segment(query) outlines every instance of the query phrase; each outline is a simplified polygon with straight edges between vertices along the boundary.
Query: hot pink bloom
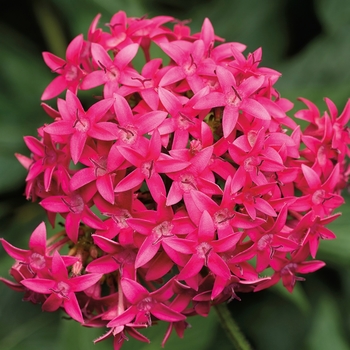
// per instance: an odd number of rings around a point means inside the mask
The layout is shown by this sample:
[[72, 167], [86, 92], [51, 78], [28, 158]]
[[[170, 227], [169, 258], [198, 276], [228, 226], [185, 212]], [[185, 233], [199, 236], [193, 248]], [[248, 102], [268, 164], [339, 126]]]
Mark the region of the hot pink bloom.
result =
[[61, 100], [58, 107], [62, 120], [57, 121], [45, 127], [44, 131], [53, 135], [70, 135], [70, 150], [73, 162], [76, 164], [78, 162], [83, 150], [88, 137], [92, 137], [101, 140], [109, 141], [115, 139], [117, 130], [116, 124], [109, 122], [100, 121], [111, 107], [113, 103], [113, 99], [106, 99], [98, 102], [91, 106], [87, 112], [85, 112], [79, 99], [72, 93], [68, 89], [66, 96], [66, 101]]
[[174, 282], [171, 280], [161, 288], [154, 292], [148, 292], [143, 286], [136, 282], [127, 278], [121, 278], [121, 287], [125, 297], [130, 304], [130, 306], [121, 314], [108, 323], [107, 327], [115, 327], [124, 325], [131, 322], [138, 324], [151, 324], [151, 315], [152, 315], [164, 321], [173, 322], [184, 320], [186, 317], [180, 313], [173, 310], [165, 304], [173, 294], [171, 284]]
[[100, 45], [96, 43], [91, 43], [91, 51], [92, 57], [96, 63], [101, 68], [100, 70], [96, 70], [88, 74], [81, 83], [81, 89], [85, 90], [90, 89], [103, 84], [108, 91], [113, 91], [117, 89], [120, 83], [127, 82], [132, 76], [136, 76], [137, 74], [134, 69], [127, 66], [137, 53], [138, 48], [138, 44], [132, 44], [127, 46], [118, 53], [113, 60], [110, 57], [104, 48]]
[[66, 222], [65, 225], [68, 237], [74, 242], [77, 242], [79, 235], [79, 227], [81, 222], [95, 229], [104, 229], [105, 226], [101, 219], [93, 213], [86, 203], [86, 199], [81, 195], [77, 192], [73, 192], [68, 195], [56, 196], [49, 197], [40, 202], [41, 206], [45, 209], [52, 212], [56, 213], [60, 213], [64, 214]]
[[[15, 247], [0, 237], [0, 241], [3, 247], [10, 257], [16, 260], [22, 265], [27, 268], [31, 275], [34, 277], [38, 275], [41, 277], [48, 275], [51, 268], [52, 257], [48, 254], [48, 250], [46, 246], [46, 229], [45, 224], [43, 221], [33, 232], [30, 237], [29, 242], [29, 250], [26, 250]], [[72, 265], [77, 259], [73, 257], [64, 256], [62, 258], [66, 266]]]
[[344, 201], [343, 197], [333, 192], [339, 179], [339, 164], [336, 165], [327, 180], [323, 183], [321, 183], [320, 179], [316, 172], [311, 168], [303, 164], [302, 163], [301, 168], [306, 182], [305, 195], [297, 198], [290, 208], [300, 211], [303, 211], [311, 209], [314, 214], [322, 218], [329, 215], [332, 211], [341, 205]]
[[58, 252], [55, 252], [52, 259], [52, 278], [48, 279], [42, 278], [29, 278], [20, 282], [29, 289], [38, 293], [49, 295], [42, 306], [43, 311], [56, 311], [60, 306], [64, 308], [68, 315], [79, 322], [84, 323], [84, 321], [75, 292], [85, 291], [84, 290], [98, 282], [102, 276], [102, 274], [88, 274], [72, 278], [69, 278], [63, 259]]
[[237, 85], [235, 78], [230, 71], [222, 67], [218, 66], [216, 70], [217, 77], [221, 87], [222, 91], [212, 92], [196, 103], [194, 107], [198, 109], [212, 108], [220, 106], [224, 107], [222, 126], [224, 137], [228, 137], [234, 129], [238, 119], [240, 109], [241, 110], [259, 119], [270, 120], [270, 116], [264, 107], [251, 96], [262, 86], [264, 79], [262, 76], [256, 77], [252, 76]]
[[139, 185], [144, 181], [145, 181], [155, 201], [159, 203], [161, 197], [165, 197], [166, 193], [165, 186], [159, 173], [173, 173], [182, 170], [191, 164], [191, 163], [173, 158], [165, 154], [161, 153], [161, 140], [158, 131], [154, 131], [152, 136], [148, 144], [146, 153], [142, 152], [142, 154], [129, 147], [118, 147], [119, 152], [132, 164], [137, 168], [131, 172], [122, 180], [118, 183], [115, 189], [116, 192], [126, 191]]
[[46, 88], [41, 97], [42, 100], [47, 100], [57, 96], [67, 88], [75, 94], [76, 93], [81, 80], [84, 74], [80, 67], [80, 56], [83, 44], [83, 35], [80, 35], [73, 39], [67, 48], [66, 55], [66, 61], [48, 52], [43, 52], [43, 57], [45, 62], [54, 73], [61, 74], [53, 80]]

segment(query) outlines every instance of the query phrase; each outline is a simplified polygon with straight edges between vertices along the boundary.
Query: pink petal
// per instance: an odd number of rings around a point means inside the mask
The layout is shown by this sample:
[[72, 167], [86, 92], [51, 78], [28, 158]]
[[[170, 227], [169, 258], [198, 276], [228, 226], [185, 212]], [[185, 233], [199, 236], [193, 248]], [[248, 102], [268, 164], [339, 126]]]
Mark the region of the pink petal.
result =
[[133, 304], [137, 303], [143, 299], [149, 296], [149, 292], [142, 286], [138, 283], [137, 282], [127, 278], [122, 278], [121, 281], [121, 285], [124, 295], [129, 302]]
[[181, 80], [185, 78], [186, 76], [182, 67], [176, 66], [174, 66], [168, 70], [162, 78], [159, 83], [159, 86], [166, 86], [172, 84]]
[[155, 129], [164, 121], [167, 116], [167, 112], [161, 111], [154, 111], [143, 114], [135, 120], [135, 125], [137, 125], [138, 129], [141, 134], [144, 134], [149, 132]]
[[107, 324], [107, 327], [116, 327], [123, 326], [133, 321], [137, 313], [137, 310], [135, 306], [131, 306], [121, 314], [112, 320]]
[[65, 224], [67, 235], [74, 243], [77, 243], [81, 218], [79, 214], [78, 215], [70, 213], [69, 213], [66, 218], [66, 222]]
[[105, 200], [112, 204], [114, 203], [114, 191], [112, 179], [110, 174], [105, 174], [105, 175], [98, 177], [97, 176], [96, 185], [98, 191]]
[[158, 251], [160, 246], [160, 242], [156, 244], [154, 244], [154, 239], [152, 235], [146, 238], [139, 249], [139, 250], [136, 257], [135, 264], [135, 268], [138, 268], [144, 265], [148, 262], [155, 256]]
[[87, 274], [75, 277], [69, 279], [69, 284], [72, 288], [72, 290], [76, 292], [83, 291], [94, 285], [98, 282], [99, 282], [103, 275], [102, 273], [89, 273], [91, 274]]
[[210, 241], [214, 239], [215, 229], [212, 217], [211, 216], [206, 210], [204, 210], [201, 216], [198, 229], [198, 240], [201, 242]]
[[63, 299], [62, 298], [57, 296], [57, 294], [53, 293], [45, 300], [45, 301], [42, 306], [42, 309], [43, 311], [52, 312], [56, 311], [62, 304]]
[[169, 307], [161, 303], [157, 303], [155, 304], [154, 304], [151, 310], [150, 309], [151, 314], [160, 319], [169, 322], [177, 322], [186, 319], [186, 316], [185, 316], [180, 313], [175, 311]]
[[49, 52], [43, 52], [42, 54], [44, 61], [51, 70], [55, 72], [56, 71], [60, 68], [63, 68], [66, 63], [63, 59]]
[[320, 187], [321, 186], [321, 182], [319, 177], [315, 171], [311, 168], [303, 164], [302, 163], [301, 168], [308, 185], [310, 188], [311, 189], [316, 189]]
[[225, 106], [223, 113], [222, 126], [225, 139], [226, 138], [228, 138], [231, 133], [234, 129], [237, 123], [238, 118], [239, 114], [238, 108], [229, 106]]
[[24, 262], [28, 259], [27, 258], [29, 252], [28, 250], [24, 250], [16, 247], [7, 242], [5, 239], [1, 238], [0, 237], [0, 241], [3, 247], [9, 256], [16, 260], [21, 261], [19, 262]]
[[139, 185], [143, 182], [144, 178], [144, 176], [139, 169], [136, 169], [133, 171], [120, 181], [115, 188], [115, 192], [123, 192], [131, 189]]
[[81, 50], [83, 45], [84, 39], [83, 41], [83, 36], [84, 35], [80, 34], [71, 41], [68, 46], [66, 51], [66, 55], [67, 61], [73, 62], [74, 63], [78, 65], [80, 62], [80, 58]]
[[273, 217], [277, 216], [277, 214], [273, 208], [268, 202], [261, 198], [257, 197], [255, 199], [255, 208], [266, 214]]
[[83, 320], [82, 312], [80, 307], [76, 296], [73, 292], [69, 294], [69, 299], [63, 299], [63, 304], [64, 308], [68, 315], [74, 319], [82, 324], [84, 323], [84, 318]]
[[68, 279], [68, 273], [64, 262], [61, 256], [58, 252], [59, 251], [55, 251], [53, 255], [52, 262], [52, 271], [53, 275], [56, 280], [61, 280], [63, 281]]
[[179, 280], [184, 280], [194, 276], [198, 274], [202, 268], [204, 264], [204, 259], [199, 257], [196, 253], [194, 256], [193, 254], [188, 262], [180, 272], [177, 278]]
[[29, 247], [30, 249], [39, 253], [43, 255], [45, 255], [46, 251], [46, 227], [44, 222], [42, 222], [35, 229], [30, 237], [29, 242]]
[[68, 85], [66, 80], [63, 76], [59, 75], [60, 76], [55, 77], [45, 89], [41, 97], [41, 100], [47, 100], [56, 97], [66, 89]]
[[133, 120], [134, 118], [130, 107], [128, 103], [125, 98], [115, 93], [114, 98], [115, 102], [114, 103], [114, 108], [117, 119], [118, 120], [120, 125], [125, 125], [130, 124]]
[[88, 136], [85, 132], [76, 131], [72, 136], [70, 140], [70, 150], [72, 158], [74, 164], [77, 164], [80, 158], [82, 153]]
[[86, 270], [88, 272], [92, 273], [105, 274], [109, 273], [114, 272], [118, 269], [119, 265], [110, 255], [106, 255], [92, 261], [87, 265]]
[[151, 262], [153, 263], [148, 266], [147, 272], [145, 277], [147, 281], [156, 280], [163, 277], [163, 276], [169, 272], [174, 264], [173, 262], [168, 256], [165, 252], [158, 254], [158, 256]]
[[100, 120], [107, 112], [112, 106], [114, 102], [114, 98], [107, 98], [109, 99], [104, 99], [95, 103], [90, 107], [86, 113], [86, 117], [96, 122]]
[[75, 173], [72, 177], [70, 181], [71, 190], [75, 191], [76, 189], [80, 188], [96, 179], [95, 174], [95, 170], [91, 168], [84, 168]]
[[265, 108], [258, 102], [255, 100], [251, 98], [246, 98], [248, 99], [243, 99], [242, 104], [241, 102], [240, 109], [241, 109], [245, 112], [259, 119], [266, 120], [270, 120], [271, 118], [269, 114]]
[[99, 64], [101, 68], [103, 67], [108, 68], [114, 63], [104, 48], [99, 44], [95, 43], [91, 43], [91, 52], [92, 56], [95, 61], [95, 62]]
[[40, 278], [29, 278], [21, 281], [21, 285], [22, 284], [27, 288], [35, 292], [43, 294], [48, 294], [52, 293], [52, 289], [54, 289], [56, 282], [53, 280], [44, 279]]
[[135, 56], [137, 53], [139, 46], [139, 45], [135, 43], [133, 44], [128, 45], [118, 52], [118, 53], [114, 59], [113, 63], [119, 68], [122, 70], [123, 69], [128, 65]]
[[201, 110], [208, 109], [210, 109], [214, 107], [225, 106], [226, 104], [225, 98], [223, 93], [219, 92], [210, 92], [210, 93], [202, 98], [195, 104], [193, 108]]
[[150, 178], [146, 178], [146, 183], [151, 194], [156, 203], [160, 203], [161, 199], [166, 197], [166, 189], [162, 178], [158, 173], [154, 173]]
[[63, 196], [51, 196], [53, 197], [48, 197], [43, 199], [39, 204], [45, 209], [52, 212], [59, 213], [64, 213], [69, 212], [69, 209], [66, 204], [62, 201]]
[[226, 280], [230, 278], [230, 270], [227, 265], [224, 261], [219, 255], [212, 251], [209, 253], [208, 262], [208, 268], [215, 274], [222, 277]]
[[297, 269], [297, 272], [302, 273], [309, 273], [314, 272], [325, 266], [325, 263], [322, 261], [316, 260], [312, 260], [314, 261], [306, 261], [299, 265]]
[[96, 87], [101, 85], [105, 83], [105, 73], [101, 70], [96, 70], [98, 71], [94, 71], [85, 76], [80, 85], [80, 88], [83, 90], [88, 90]]

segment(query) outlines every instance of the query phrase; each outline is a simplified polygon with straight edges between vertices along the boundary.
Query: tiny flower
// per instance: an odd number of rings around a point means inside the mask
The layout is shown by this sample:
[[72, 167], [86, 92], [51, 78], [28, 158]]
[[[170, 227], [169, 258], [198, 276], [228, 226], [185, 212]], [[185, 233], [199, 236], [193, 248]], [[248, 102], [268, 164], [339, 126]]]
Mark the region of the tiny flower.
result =
[[99, 281], [102, 275], [100, 274], [88, 274], [72, 278], [69, 278], [66, 268], [62, 258], [57, 251], [55, 252], [52, 259], [52, 278], [48, 279], [44, 278], [29, 278], [20, 282], [29, 289], [38, 293], [49, 295], [42, 306], [42, 310], [51, 312], [56, 310], [60, 307], [63, 307], [69, 316], [81, 323], [85, 323], [75, 293], [86, 289]]

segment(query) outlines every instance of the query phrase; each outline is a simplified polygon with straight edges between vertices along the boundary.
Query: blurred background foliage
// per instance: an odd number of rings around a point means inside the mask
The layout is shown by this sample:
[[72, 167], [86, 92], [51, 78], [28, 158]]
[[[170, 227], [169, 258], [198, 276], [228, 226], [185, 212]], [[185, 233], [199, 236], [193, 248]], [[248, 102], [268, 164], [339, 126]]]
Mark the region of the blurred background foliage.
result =
[[[281, 95], [295, 102], [295, 109], [304, 107], [296, 99], [300, 96], [313, 100], [322, 111], [326, 108], [322, 97], [329, 96], [342, 109], [350, 95], [350, 0], [289, 0], [269, 1], [247, 0], [65, 0], [23, 0], [19, 2], [7, 2], [0, 12], [0, 231], [0, 235], [15, 245], [25, 248], [30, 233], [44, 218], [44, 213], [38, 205], [26, 201], [23, 195], [26, 172], [19, 164], [14, 156], [15, 152], [28, 155], [22, 136], [36, 134], [36, 128], [49, 121], [40, 106], [40, 95], [53, 76], [42, 60], [41, 51], [49, 51], [64, 58], [67, 44], [78, 34], [86, 32], [97, 12], [102, 14], [101, 27], [119, 10], [125, 10], [129, 16], [142, 16], [171, 15], [182, 20], [191, 19], [192, 32], [198, 32], [205, 17], [210, 17], [217, 35], [229, 41], [238, 41], [247, 45], [247, 53], [263, 46], [263, 66], [271, 67], [283, 73], [277, 85]], [[316, 273], [306, 276], [306, 282], [299, 284], [291, 295], [278, 285], [267, 291], [242, 295], [242, 302], [232, 301], [229, 308], [254, 348], [260, 350], [309, 350], [350, 349], [350, 242], [349, 227], [350, 203], [342, 207], [343, 216], [331, 226], [339, 239], [321, 243], [318, 258], [326, 261], [327, 266]], [[62, 314], [42, 313], [39, 306], [22, 302], [20, 295], [0, 284], [0, 350], [42, 349], [61, 350], [113, 349], [110, 341], [93, 345], [91, 341], [101, 335], [105, 330], [88, 329], [62, 318]], [[189, 320], [193, 327], [186, 331], [184, 341], [172, 336], [165, 349], [232, 349], [213, 310], [208, 318], [194, 318]], [[160, 324], [145, 331], [153, 342], [149, 345], [130, 340], [123, 349], [159, 350], [166, 325]], [[0, 275], [6, 277], [12, 260], [0, 249]]]

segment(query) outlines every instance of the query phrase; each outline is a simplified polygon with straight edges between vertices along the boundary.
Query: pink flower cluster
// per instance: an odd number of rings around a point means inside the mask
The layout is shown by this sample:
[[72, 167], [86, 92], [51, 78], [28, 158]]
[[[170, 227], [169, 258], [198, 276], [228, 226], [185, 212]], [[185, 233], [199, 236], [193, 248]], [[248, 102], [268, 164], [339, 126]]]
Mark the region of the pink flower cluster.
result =
[[[18, 249], [2, 238], [2, 246], [16, 262], [10, 270], [15, 282], [0, 279], [11, 288], [25, 293], [25, 299], [41, 304], [44, 311], [63, 309], [69, 316], [88, 327], [107, 327], [108, 332], [96, 341], [114, 336], [114, 350], [119, 349], [128, 334], [141, 341], [149, 340], [137, 330], [162, 320], [169, 323], [163, 346], [173, 330], [181, 337], [188, 326], [187, 317], [194, 315], [207, 316], [212, 305], [240, 298], [239, 294], [265, 289], [280, 281], [291, 292], [297, 280], [305, 280], [299, 275], [319, 270], [325, 263], [315, 259], [320, 239], [332, 239], [336, 237], [326, 226], [340, 215], [332, 212], [344, 202], [340, 192], [348, 180], [349, 133], [347, 127], [350, 116], [350, 101], [340, 115], [332, 101], [325, 99], [327, 111], [321, 114], [313, 103], [301, 98], [307, 108], [296, 112], [295, 117], [308, 123], [303, 132], [294, 119], [285, 114], [294, 107], [289, 100], [282, 98], [274, 86], [280, 75], [276, 70], [259, 66], [263, 55], [260, 48], [244, 57], [245, 44], [226, 42], [216, 36], [209, 20], [205, 19], [200, 33], [192, 34], [186, 24], [165, 16], [150, 18], [129, 18], [121, 11], [113, 16], [105, 31], [97, 27], [99, 16], [92, 21], [86, 41], [80, 34], [68, 45], [65, 60], [47, 52], [43, 54], [45, 62], [56, 76], [42, 94], [43, 101], [54, 98], [66, 90], [65, 98], [57, 98], [57, 109], [43, 102], [42, 107], [53, 120], [38, 130], [39, 139], [27, 135], [24, 140], [33, 156], [16, 155], [28, 172], [25, 196], [41, 203], [52, 226], [58, 219], [65, 228], [47, 240], [44, 222], [31, 235], [28, 250]], [[163, 58], [151, 57], [158, 50]], [[143, 59], [142, 69], [136, 69]]]

